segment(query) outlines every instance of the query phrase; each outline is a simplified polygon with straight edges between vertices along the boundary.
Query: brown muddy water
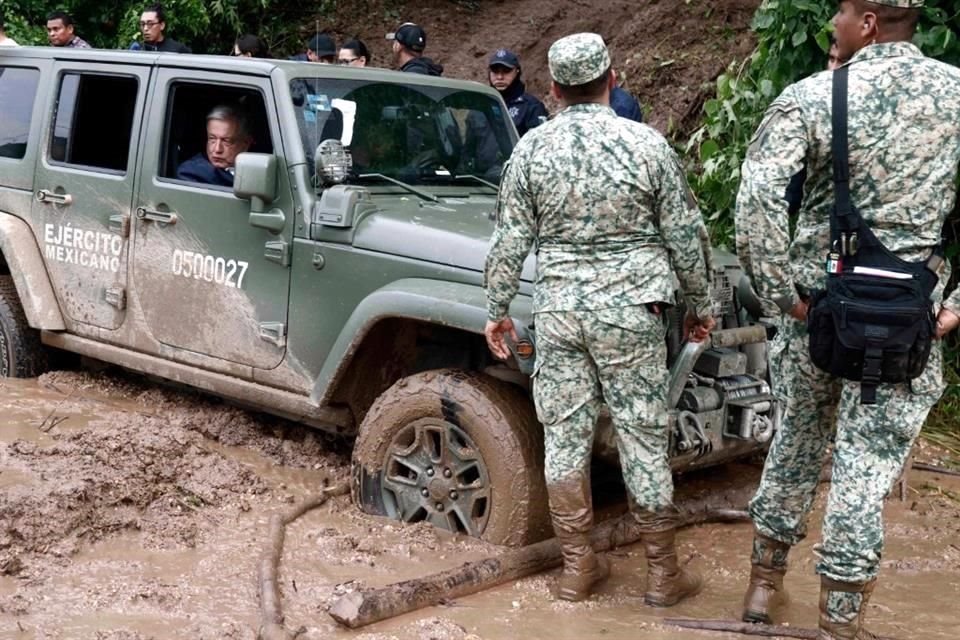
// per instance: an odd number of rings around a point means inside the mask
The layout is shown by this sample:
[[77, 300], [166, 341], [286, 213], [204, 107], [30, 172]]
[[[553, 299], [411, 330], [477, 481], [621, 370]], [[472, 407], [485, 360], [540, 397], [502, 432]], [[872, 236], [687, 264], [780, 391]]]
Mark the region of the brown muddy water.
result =
[[[269, 517], [314, 494], [326, 482], [344, 482], [349, 470], [349, 448], [314, 431], [268, 417], [254, 415], [191, 393], [163, 388], [122, 373], [53, 372], [33, 381], [0, 380], [0, 639], [206, 640], [255, 638], [259, 617], [255, 567], [265, 545]], [[407, 639], [590, 638], [629, 639], [740, 638], [744, 636], [672, 629], [660, 623], [665, 616], [736, 619], [748, 571], [750, 524], [697, 526], [679, 534], [680, 550], [706, 578], [706, 589], [692, 601], [663, 611], [642, 604], [645, 562], [638, 546], [610, 553], [614, 575], [591, 601], [577, 604], [554, 602], [549, 594], [555, 571], [355, 631], [339, 628], [324, 612], [338, 585], [352, 581], [376, 586], [441, 570], [497, 552], [479, 541], [440, 534], [423, 525], [407, 526], [358, 514], [344, 496], [301, 518], [289, 528], [280, 573], [287, 627], [306, 629], [301, 638]], [[887, 544], [880, 581], [867, 613], [871, 631], [903, 639], [960, 638], [960, 483], [957, 478], [913, 472], [906, 502], [892, 501], [887, 506]], [[785, 623], [815, 627], [818, 586], [811, 549], [820, 531], [818, 510], [808, 539], [795, 550], [786, 583], [791, 599]], [[758, 466], [740, 463], [678, 480], [678, 495], [700, 499], [716, 490], [743, 497], [757, 480]], [[917, 458], [936, 462], [938, 451], [922, 446]]]

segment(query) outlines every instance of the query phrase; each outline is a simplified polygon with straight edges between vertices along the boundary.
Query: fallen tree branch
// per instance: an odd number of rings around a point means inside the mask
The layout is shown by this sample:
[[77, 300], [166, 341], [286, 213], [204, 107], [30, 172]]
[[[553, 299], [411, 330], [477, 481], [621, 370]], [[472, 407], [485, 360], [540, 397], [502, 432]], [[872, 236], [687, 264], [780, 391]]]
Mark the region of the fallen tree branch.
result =
[[956, 470], [936, 465], [914, 462], [911, 469], [921, 471], [944, 474], [942, 475], [956, 476], [960, 477], [960, 470]]
[[73, 396], [74, 390], [71, 390], [69, 394], [64, 398], [60, 400], [43, 420], [38, 427], [40, 431], [47, 433], [64, 421], [68, 419], [69, 416], [56, 416], [55, 414], [62, 405]]
[[[447, 600], [472, 594], [514, 580], [558, 566], [562, 563], [560, 545], [555, 537], [522, 548], [509, 550], [496, 557], [465, 563], [458, 567], [431, 575], [395, 583], [376, 589], [366, 589], [347, 593], [334, 600], [327, 613], [338, 622], [350, 628], [355, 628], [406, 613]], [[641, 537], [635, 520], [628, 514], [602, 523], [594, 529], [591, 536], [594, 549], [600, 552], [635, 543]], [[701, 509], [682, 517], [681, 526], [711, 522], [733, 522], [750, 520], [746, 511], [730, 509]]]
[[[818, 636], [818, 630], [781, 625], [770, 625], [728, 620], [684, 618], [665, 618], [663, 624], [696, 630], [722, 632], [756, 636], [798, 638], [804, 640], [816, 640]], [[872, 636], [877, 640], [896, 640], [893, 638], [882, 636]]]
[[696, 630], [735, 633], [746, 635], [769, 637], [779, 637], [798, 638], [806, 640], [817, 640], [818, 630], [780, 625], [772, 625], [752, 623], [729, 620], [678, 618], [664, 618], [663, 623], [667, 625]]
[[309, 511], [324, 504], [329, 497], [343, 495], [349, 492], [349, 487], [346, 483], [325, 489], [319, 494], [305, 501], [284, 514], [273, 514], [270, 519], [268, 545], [259, 562], [259, 577], [258, 582], [260, 594], [261, 623], [258, 635], [258, 640], [293, 640], [297, 635], [285, 629], [278, 583], [279, 564], [282, 554], [285, 532], [285, 527]]

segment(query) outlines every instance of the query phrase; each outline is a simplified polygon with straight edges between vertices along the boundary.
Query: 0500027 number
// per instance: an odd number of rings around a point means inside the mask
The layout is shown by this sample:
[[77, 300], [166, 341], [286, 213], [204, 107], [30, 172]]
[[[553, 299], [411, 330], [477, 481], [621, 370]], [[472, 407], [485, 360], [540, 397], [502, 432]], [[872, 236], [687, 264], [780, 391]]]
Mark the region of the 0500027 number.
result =
[[248, 262], [185, 251], [177, 249], [173, 251], [172, 266], [172, 274], [214, 283], [232, 288], [242, 288], [245, 274], [249, 265]]

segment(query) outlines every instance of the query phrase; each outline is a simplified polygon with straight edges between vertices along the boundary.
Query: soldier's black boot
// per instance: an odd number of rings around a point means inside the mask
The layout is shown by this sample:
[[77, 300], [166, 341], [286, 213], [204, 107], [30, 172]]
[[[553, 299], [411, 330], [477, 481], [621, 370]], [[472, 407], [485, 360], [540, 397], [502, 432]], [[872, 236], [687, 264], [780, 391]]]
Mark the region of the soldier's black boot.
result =
[[550, 510], [554, 531], [561, 545], [563, 560], [563, 570], [558, 582], [556, 597], [563, 600], [580, 601], [589, 597], [594, 587], [609, 576], [609, 566], [605, 558], [595, 553], [590, 543], [589, 537], [593, 522], [593, 516], [589, 477], [585, 472], [576, 472], [555, 483], [548, 484]]
[[746, 622], [773, 624], [776, 611], [786, 603], [787, 599], [783, 584], [784, 577], [787, 569], [787, 557], [790, 545], [755, 532], [751, 560], [751, 572], [749, 584], [744, 597], [742, 620]]
[[821, 575], [820, 607], [818, 640], [875, 640], [876, 636], [863, 629], [863, 622], [868, 602], [875, 586], [876, 579], [861, 583], [839, 582]]
[[660, 607], [670, 607], [684, 599], [697, 594], [701, 589], [703, 584], [701, 576], [693, 571], [679, 566], [675, 542], [676, 526], [677, 522], [675, 508], [661, 512], [654, 512], [636, 509], [634, 513], [641, 535], [641, 541], [644, 546], [648, 565], [647, 584], [644, 600], [649, 606]]

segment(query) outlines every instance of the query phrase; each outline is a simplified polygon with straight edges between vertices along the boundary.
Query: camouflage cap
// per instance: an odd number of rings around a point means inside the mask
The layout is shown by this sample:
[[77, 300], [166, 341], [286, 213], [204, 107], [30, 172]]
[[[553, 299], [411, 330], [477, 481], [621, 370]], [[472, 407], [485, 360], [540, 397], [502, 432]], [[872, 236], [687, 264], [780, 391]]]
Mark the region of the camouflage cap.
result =
[[578, 33], [559, 39], [551, 45], [548, 54], [548, 65], [553, 80], [562, 85], [573, 86], [585, 84], [600, 77], [611, 65], [609, 53], [602, 37], [594, 33]]
[[925, 0], [867, 0], [869, 3], [886, 6], [901, 8], [921, 8], [925, 5]]

